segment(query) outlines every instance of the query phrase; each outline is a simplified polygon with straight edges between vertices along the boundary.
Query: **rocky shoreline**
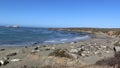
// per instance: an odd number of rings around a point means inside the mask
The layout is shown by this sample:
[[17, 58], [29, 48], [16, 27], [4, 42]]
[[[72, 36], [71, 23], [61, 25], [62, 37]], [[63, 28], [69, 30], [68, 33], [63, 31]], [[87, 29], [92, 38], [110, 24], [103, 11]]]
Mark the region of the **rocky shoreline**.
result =
[[33, 46], [15, 47], [6, 47], [0, 48], [0, 68], [62, 68], [78, 68], [83, 67], [88, 65], [92, 65], [96, 63], [96, 62], [105, 58], [112, 57], [114, 56], [114, 49], [113, 51], [114, 43], [118, 40], [119, 40], [118, 38], [114, 38], [105, 34], [94, 34], [96, 35], [92, 38], [87, 40], [74, 42], [66, 43], [57, 44], [47, 45], [37, 45], [37, 44]]

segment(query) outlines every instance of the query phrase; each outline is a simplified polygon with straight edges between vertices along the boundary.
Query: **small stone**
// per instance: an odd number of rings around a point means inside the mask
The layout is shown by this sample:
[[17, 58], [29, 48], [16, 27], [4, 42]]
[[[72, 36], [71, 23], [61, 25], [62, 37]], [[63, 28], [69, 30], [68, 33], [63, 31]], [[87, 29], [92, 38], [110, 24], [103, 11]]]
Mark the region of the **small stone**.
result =
[[74, 44], [78, 42], [75, 41], [73, 42], [69, 43], [71, 44]]
[[36, 53], [36, 50], [32, 50], [31, 53]]
[[76, 59], [79, 58], [77, 54], [70, 54], [72, 57]]
[[55, 47], [51, 47], [52, 50], [55, 50]]
[[70, 52], [73, 53], [78, 53], [78, 50], [76, 49], [71, 49]]
[[110, 53], [110, 51], [106, 51], [106, 53]]
[[78, 48], [79, 52], [82, 48]]
[[41, 51], [39, 50], [32, 50], [31, 53], [35, 53]]
[[85, 57], [84, 56], [86, 55], [82, 53], [81, 52], [81, 56]]
[[97, 51], [93, 53], [95, 54], [95, 55], [100, 53]]
[[102, 48], [106, 48], [108, 46], [101, 46]]

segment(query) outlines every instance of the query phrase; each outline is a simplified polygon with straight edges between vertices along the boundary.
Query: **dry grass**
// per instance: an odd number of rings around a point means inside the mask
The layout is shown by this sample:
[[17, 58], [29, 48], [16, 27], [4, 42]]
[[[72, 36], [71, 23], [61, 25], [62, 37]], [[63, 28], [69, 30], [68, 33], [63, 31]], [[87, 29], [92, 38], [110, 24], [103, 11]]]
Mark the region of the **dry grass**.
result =
[[49, 56], [53, 56], [60, 57], [72, 58], [72, 56], [67, 53], [66, 50], [61, 49], [57, 49], [55, 50], [49, 54]]
[[96, 61], [96, 65], [101, 65], [105, 66], [106, 65], [111, 66], [116, 68], [120, 68], [120, 52], [119, 52], [117, 53], [116, 53], [114, 57], [106, 59], [101, 60], [97, 62]]

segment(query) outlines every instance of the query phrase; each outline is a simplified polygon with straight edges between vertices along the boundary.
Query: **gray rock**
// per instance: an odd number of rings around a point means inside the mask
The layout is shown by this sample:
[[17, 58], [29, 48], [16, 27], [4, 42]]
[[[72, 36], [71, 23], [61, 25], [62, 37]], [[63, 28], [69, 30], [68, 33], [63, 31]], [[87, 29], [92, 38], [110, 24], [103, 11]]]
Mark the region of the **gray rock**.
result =
[[76, 49], [72, 49], [71, 48], [70, 53], [77, 53], [80, 52]]
[[110, 51], [106, 51], [106, 53], [110, 53]]
[[108, 47], [106, 46], [102, 46], [100, 47], [106, 49]]
[[80, 57], [76, 54], [70, 54], [74, 59], [78, 59]]
[[40, 51], [41, 50], [32, 50], [31, 53], [36, 53]]
[[81, 53], [81, 56], [85, 57], [86, 55], [83, 53]]
[[55, 50], [55, 47], [51, 47], [52, 50]]

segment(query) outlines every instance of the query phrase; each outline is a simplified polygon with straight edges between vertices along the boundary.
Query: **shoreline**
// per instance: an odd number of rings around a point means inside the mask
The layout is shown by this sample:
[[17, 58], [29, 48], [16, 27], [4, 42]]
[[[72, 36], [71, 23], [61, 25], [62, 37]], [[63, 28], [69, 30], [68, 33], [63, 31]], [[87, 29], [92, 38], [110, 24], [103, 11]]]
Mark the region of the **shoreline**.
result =
[[[1, 60], [6, 57], [8, 57], [7, 61], [9, 61], [9, 63], [5, 65], [1, 66], [1, 68], [16, 68], [16, 67], [20, 68], [26, 65], [26, 66], [30, 67], [33, 66], [33, 67], [35, 66], [42, 68], [41, 66], [44, 65], [42, 66], [51, 65], [61, 65], [72, 66], [76, 66], [80, 65], [81, 66], [91, 65], [92, 63], [92, 65], [96, 63], [96, 62], [105, 58], [113, 57], [114, 55], [113, 46], [115, 45], [113, 45], [116, 40], [118, 40], [117, 38], [113, 38], [107, 35], [103, 34], [95, 34], [92, 38], [85, 40], [66, 43], [55, 44], [47, 45], [41, 45], [37, 44], [33, 46], [31, 46], [9, 47], [0, 48], [0, 58]], [[49, 56], [49, 54], [55, 50], [58, 49], [64, 50], [73, 57], [72, 59], [65, 57], [59, 57], [53, 56]], [[83, 51], [81, 52], [78, 51], [81, 51], [81, 47]], [[16, 61], [11, 61], [14, 60], [17, 59]], [[79, 56], [78, 52], [79, 53], [81, 54]], [[6, 55], [10, 55], [9, 57]]]
[[[55, 42], [45, 42], [44, 40], [44, 43], [40, 43], [36, 41], [36, 42], [31, 43], [27, 44], [18, 44], [20, 43], [16, 44], [1, 44], [0, 48], [1, 47], [23, 47], [27, 46], [27, 47], [31, 46], [42, 45], [50, 45], [57, 44], [55, 45], [60, 44], [69, 43], [74, 42], [78, 42], [90, 39], [94, 36], [93, 35], [88, 33], [83, 32], [82, 33], [85, 33], [84, 36], [81, 36], [79, 35], [73, 38], [71, 38], [72, 40], [68, 40], [68, 37], [66, 42], [66, 39], [65, 41]], [[75, 33], [73, 34], [79, 33], [80, 35], [81, 32], [69, 31], [71, 33]], [[69, 32], [66, 30], [65, 30], [65, 31]], [[65, 39], [60, 39], [63, 40]], [[50, 41], [52, 41], [51, 39]], [[58, 31], [59, 31], [59, 30], [58, 29]], [[73, 40], [73, 39], [74, 39], [75, 40]], [[46, 41], [47, 41], [47, 40], [46, 39]], [[49, 40], [48, 39], [48, 41], [49, 41]]]

